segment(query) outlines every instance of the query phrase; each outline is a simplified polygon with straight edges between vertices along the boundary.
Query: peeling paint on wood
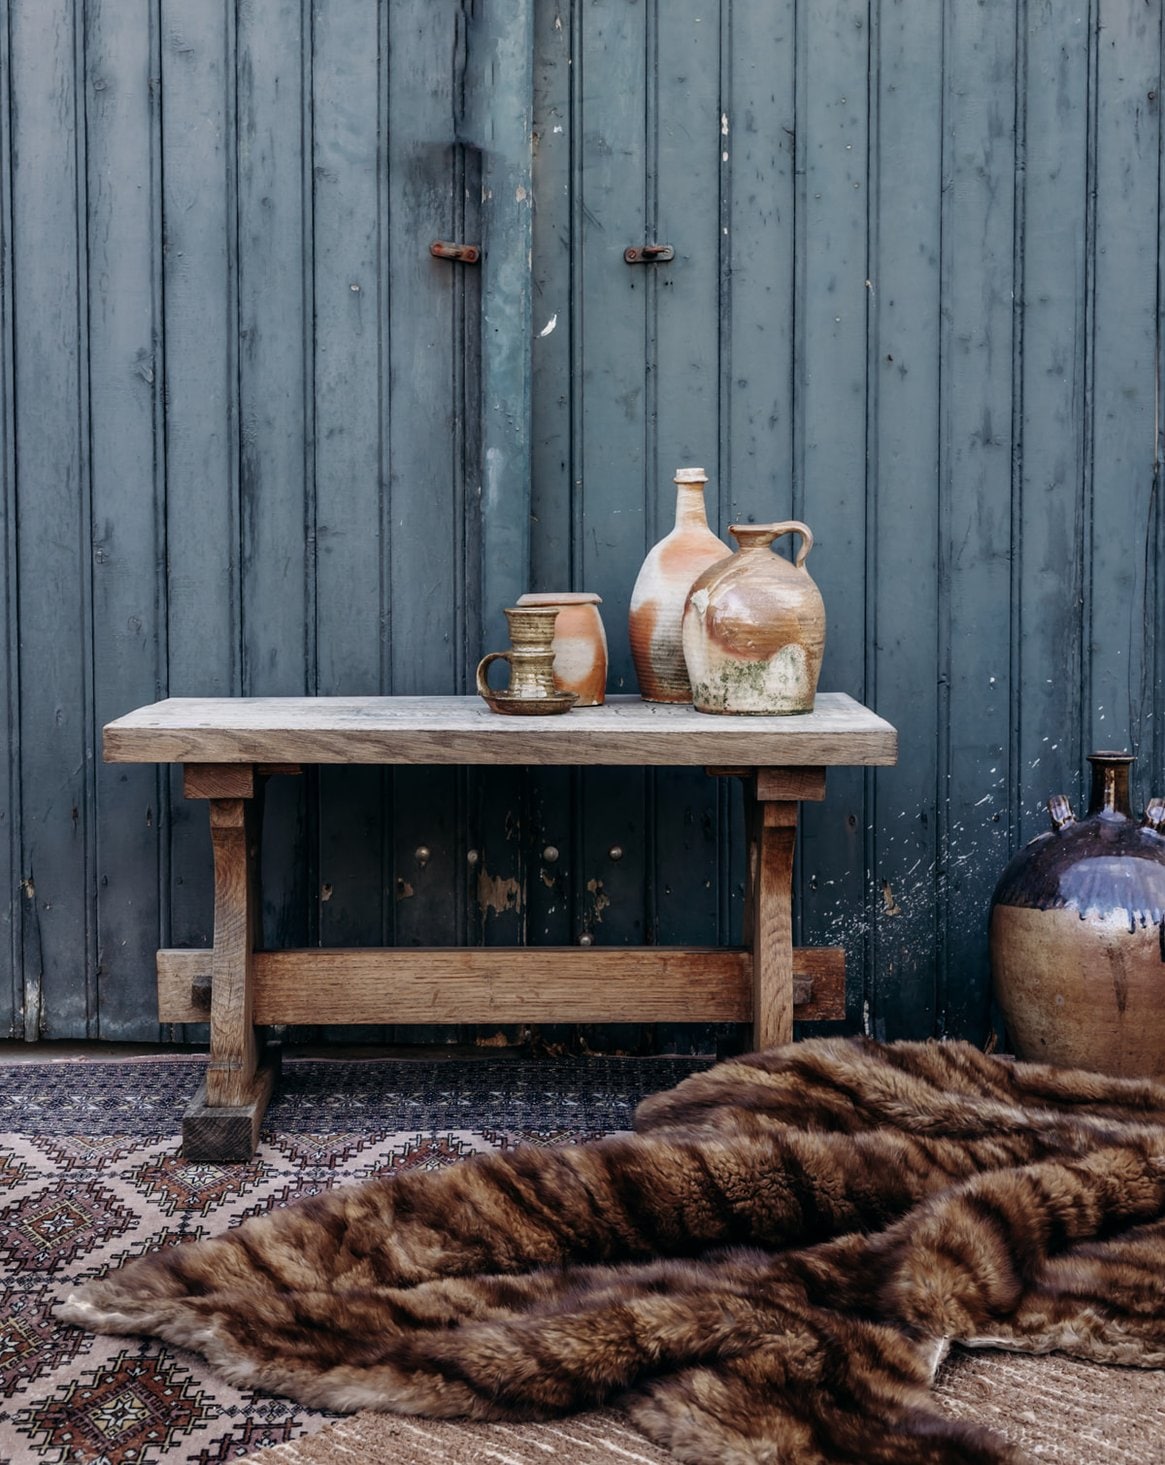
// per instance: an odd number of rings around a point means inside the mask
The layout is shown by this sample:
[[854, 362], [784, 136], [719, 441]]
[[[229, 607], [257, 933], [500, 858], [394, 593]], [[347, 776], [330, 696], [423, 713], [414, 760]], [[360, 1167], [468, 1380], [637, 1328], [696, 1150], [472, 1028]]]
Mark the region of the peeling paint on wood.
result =
[[513, 911], [520, 911], [522, 907], [522, 888], [515, 877], [491, 876], [483, 865], [479, 871], [477, 879], [477, 905], [483, 917], [490, 913], [496, 916]]

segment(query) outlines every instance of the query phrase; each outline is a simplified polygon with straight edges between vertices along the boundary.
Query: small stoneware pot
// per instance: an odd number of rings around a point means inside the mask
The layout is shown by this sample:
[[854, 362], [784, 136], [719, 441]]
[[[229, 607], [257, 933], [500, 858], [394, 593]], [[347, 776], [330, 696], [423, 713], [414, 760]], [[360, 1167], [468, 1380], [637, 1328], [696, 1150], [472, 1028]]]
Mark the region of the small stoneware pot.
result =
[[1100, 751], [1091, 755], [1092, 787], [1088, 813], [1077, 820], [1065, 795], [1055, 795], [1047, 802], [1053, 828], [1025, 845], [1005, 868], [993, 896], [990, 921], [990, 947], [994, 985], [1011, 1044], [1021, 1058], [1091, 1069], [1119, 1076], [1165, 1078], [1165, 799], [1151, 799], [1140, 822], [1133, 817], [1129, 800], [1130, 755]]
[[[568, 711], [578, 701], [574, 693], [559, 690], [554, 684], [552, 647], [557, 608], [513, 607], [505, 609], [512, 649], [488, 653], [478, 664], [476, 674], [477, 690], [493, 711], [511, 714], [544, 715]], [[489, 667], [498, 660], [509, 662], [510, 681], [507, 689], [500, 691], [491, 688], [487, 680]]]
[[[706, 569], [691, 586], [683, 618], [683, 647], [695, 708], [703, 712], [795, 715], [812, 711], [825, 642], [825, 611], [820, 594], [804, 565], [814, 540], [805, 524], [789, 521], [781, 523], [732, 525], [729, 532], [738, 540], [739, 550]], [[771, 552], [773, 540], [788, 533], [800, 534], [802, 541], [794, 563]]]
[[578, 707], [602, 705], [604, 701], [608, 663], [608, 647], [602, 620], [598, 608], [602, 600], [597, 594], [581, 592], [534, 592], [519, 596], [517, 607], [554, 607], [558, 610], [553, 639], [553, 672], [555, 685], [559, 690], [575, 692]]

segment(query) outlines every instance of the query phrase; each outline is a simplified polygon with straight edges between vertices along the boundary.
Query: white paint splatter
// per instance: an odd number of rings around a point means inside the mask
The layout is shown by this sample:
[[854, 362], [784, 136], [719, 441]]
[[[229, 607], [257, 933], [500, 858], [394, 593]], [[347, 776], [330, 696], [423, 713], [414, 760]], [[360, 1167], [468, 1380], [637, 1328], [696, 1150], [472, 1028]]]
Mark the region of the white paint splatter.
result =
[[724, 137], [729, 135], [729, 120], [727, 112], [721, 114], [721, 133]]
[[539, 338], [544, 338], [549, 336], [556, 329], [557, 321], [557, 314], [554, 314], [539, 333]]

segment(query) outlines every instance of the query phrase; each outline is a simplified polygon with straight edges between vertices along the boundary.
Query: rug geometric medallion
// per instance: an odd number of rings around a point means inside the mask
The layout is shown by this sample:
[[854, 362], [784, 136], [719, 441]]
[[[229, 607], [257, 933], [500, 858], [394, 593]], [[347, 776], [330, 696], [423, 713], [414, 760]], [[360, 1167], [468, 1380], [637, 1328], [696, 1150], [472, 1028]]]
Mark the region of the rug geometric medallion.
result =
[[243, 1165], [186, 1164], [179, 1155], [180, 1116], [201, 1081], [202, 1058], [172, 1057], [0, 1065], [0, 1461], [5, 1465], [148, 1465], [163, 1458], [174, 1465], [220, 1465], [315, 1432], [336, 1417], [222, 1383], [196, 1355], [143, 1340], [96, 1336], [54, 1323], [48, 1309], [67, 1286], [162, 1245], [181, 1245], [308, 1195], [388, 1171], [446, 1166], [469, 1154], [525, 1142], [562, 1144], [628, 1128], [639, 1098], [677, 1082], [708, 1061], [691, 1059], [437, 1060], [287, 1060], [253, 1160]]

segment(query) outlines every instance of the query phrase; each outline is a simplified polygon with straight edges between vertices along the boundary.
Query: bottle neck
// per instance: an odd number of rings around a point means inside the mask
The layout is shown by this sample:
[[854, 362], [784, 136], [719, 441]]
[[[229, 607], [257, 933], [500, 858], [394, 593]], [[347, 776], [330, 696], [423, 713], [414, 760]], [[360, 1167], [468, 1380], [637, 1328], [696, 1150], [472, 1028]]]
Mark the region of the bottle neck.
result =
[[1088, 756], [1092, 771], [1091, 793], [1088, 814], [1104, 813], [1132, 818], [1129, 789], [1130, 769], [1133, 759], [1130, 755], [1099, 753]]
[[677, 484], [675, 524], [676, 529], [693, 527], [708, 528], [703, 484]]

